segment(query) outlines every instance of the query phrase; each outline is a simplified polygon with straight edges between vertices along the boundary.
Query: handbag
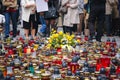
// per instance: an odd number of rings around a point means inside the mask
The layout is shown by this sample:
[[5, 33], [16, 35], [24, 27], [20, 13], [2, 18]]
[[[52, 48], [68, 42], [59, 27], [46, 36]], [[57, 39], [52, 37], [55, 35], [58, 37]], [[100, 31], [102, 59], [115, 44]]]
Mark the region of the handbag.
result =
[[58, 18], [59, 16], [57, 9], [53, 6], [53, 1], [52, 4], [48, 9], [48, 11], [46, 11], [44, 17], [45, 19], [49, 19]]
[[[68, 10], [67, 6], [63, 5], [65, 6], [62, 5], [62, 0], [60, 0], [60, 5], [59, 12], [63, 14], [67, 14], [67, 8]], [[70, 2], [68, 1], [64, 2], [66, 3]]]
[[61, 6], [59, 10], [59, 12], [61, 12], [63, 14], [67, 14], [67, 7], [65, 6]]

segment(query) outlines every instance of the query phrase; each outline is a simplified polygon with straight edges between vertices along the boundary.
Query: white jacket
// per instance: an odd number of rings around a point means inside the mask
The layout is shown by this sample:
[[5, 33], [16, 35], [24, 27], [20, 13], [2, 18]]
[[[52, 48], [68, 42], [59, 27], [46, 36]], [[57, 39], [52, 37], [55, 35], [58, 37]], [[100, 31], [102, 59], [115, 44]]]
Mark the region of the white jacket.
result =
[[[70, 7], [68, 9], [67, 14], [64, 15], [64, 19], [63, 24], [65, 26], [73, 27], [73, 24], [79, 24], [79, 12], [78, 8], [79, 4], [79, 0], [69, 0]], [[64, 3], [66, 0], [63, 0]]]
[[21, 0], [22, 12], [22, 20], [28, 22], [29, 22], [29, 18], [31, 13], [32, 8], [26, 8], [25, 9], [26, 5], [31, 4], [35, 4], [35, 1], [33, 0]]

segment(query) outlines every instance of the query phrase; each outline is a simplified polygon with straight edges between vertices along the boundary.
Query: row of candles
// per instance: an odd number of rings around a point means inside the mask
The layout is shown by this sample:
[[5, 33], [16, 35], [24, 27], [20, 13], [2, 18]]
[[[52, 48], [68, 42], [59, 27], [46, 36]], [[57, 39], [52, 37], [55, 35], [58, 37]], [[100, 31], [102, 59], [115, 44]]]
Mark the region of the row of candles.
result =
[[[114, 39], [113, 40], [111, 43], [109, 39], [104, 44], [105, 49], [107, 49], [107, 52], [104, 51], [106, 50], [98, 50], [101, 52], [97, 55], [101, 54], [101, 57], [94, 59], [96, 60], [96, 64], [95, 65], [93, 64], [88, 64], [89, 58], [88, 56], [90, 52], [88, 50], [84, 50], [81, 52], [74, 52], [71, 54], [75, 54], [71, 56], [72, 60], [68, 61], [66, 60], [68, 59], [61, 59], [64, 57], [62, 57], [59, 59], [57, 59], [51, 62], [54, 63], [56, 65], [62, 65], [62, 69], [65, 70], [64, 68], [68, 68], [68, 72], [70, 69], [71, 73], [71, 74], [75, 75], [75, 74], [78, 69], [86, 72], [89, 72], [88, 68], [89, 69], [90, 69], [88, 65], [92, 65], [92, 69], [93, 68], [91, 71], [93, 70], [93, 72], [98, 71], [102, 70], [100, 69], [102, 68], [106, 68], [110, 67], [111, 63], [112, 64], [116, 65], [114, 66], [117, 66], [117, 68], [115, 72], [115, 73], [117, 76], [120, 72], [120, 65], [119, 65], [114, 64], [114, 63], [114, 60], [116, 59], [111, 59], [114, 57], [115, 57], [115, 56], [118, 51], [116, 51], [117, 45]], [[37, 51], [41, 44], [39, 44], [39, 43], [32, 40], [30, 41], [26, 44], [23, 44], [23, 43], [16, 46], [11, 45], [13, 44], [8, 45], [4, 45], [4, 47], [7, 52], [8, 53], [4, 53], [7, 54], [7, 57], [15, 55], [16, 53], [20, 56], [18, 57], [22, 57], [27, 54], [27, 55], [31, 55], [31, 53], [33, 53]], [[83, 59], [79, 59], [81, 58], [83, 58], [81, 57], [85, 58], [84, 62], [85, 62], [84, 66], [81, 66], [80, 63], [77, 63]], [[109, 55], [109, 53], [114, 53], [114, 55]], [[79, 45], [75, 45], [78, 46], [79, 48], [81, 47], [80, 43]], [[46, 62], [42, 62], [44, 63], [44, 66], [46, 66]], [[30, 68], [31, 73], [33, 73], [33, 71], [31, 71], [32, 69], [31, 70]], [[49, 67], [45, 67], [48, 68], [52, 66], [47, 66]], [[3, 46], [0, 48], [3, 49]], [[47, 53], [48, 55], [47, 50], [45, 54]], [[22, 38], [21, 41], [22, 42], [23, 42]], [[93, 53], [92, 57], [94, 55]], [[46, 54], [45, 56], [47, 57]], [[62, 61], [65, 60], [64, 62]], [[106, 74], [108, 75], [107, 72]], [[83, 43], [82, 45], [84, 45]], [[37, 54], [36, 52], [35, 54]], [[39, 54], [41, 54], [40, 52]], [[61, 55], [63, 55], [62, 53]], [[86, 57], [85, 55], [86, 53]], [[83, 68], [80, 68], [81, 67]]]

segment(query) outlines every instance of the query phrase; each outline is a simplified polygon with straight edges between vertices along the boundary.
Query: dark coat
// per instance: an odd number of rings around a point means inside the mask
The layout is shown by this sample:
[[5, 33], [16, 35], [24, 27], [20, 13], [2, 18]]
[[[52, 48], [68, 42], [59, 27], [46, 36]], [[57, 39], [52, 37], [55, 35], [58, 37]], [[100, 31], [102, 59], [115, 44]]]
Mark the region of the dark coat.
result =
[[58, 9], [60, 5], [59, 2], [59, 0], [49, 0], [48, 3], [48, 7], [49, 7], [53, 6]]
[[106, 0], [90, 0], [90, 4], [93, 8], [95, 6], [98, 7], [105, 7]]

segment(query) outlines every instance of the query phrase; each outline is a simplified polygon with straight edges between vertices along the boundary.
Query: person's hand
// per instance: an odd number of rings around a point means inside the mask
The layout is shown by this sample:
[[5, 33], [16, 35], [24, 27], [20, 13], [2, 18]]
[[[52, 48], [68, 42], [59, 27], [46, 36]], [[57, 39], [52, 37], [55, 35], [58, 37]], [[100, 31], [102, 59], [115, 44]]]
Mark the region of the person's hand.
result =
[[11, 5], [10, 7], [12, 8], [17, 7], [19, 6], [17, 5]]
[[35, 7], [35, 4], [28, 4], [27, 3], [26, 8]]
[[66, 4], [67, 7], [70, 7], [70, 4]]
[[43, 1], [48, 2], [50, 0], [45, 0]]
[[11, 2], [10, 1], [9, 6], [12, 6], [14, 4]]

